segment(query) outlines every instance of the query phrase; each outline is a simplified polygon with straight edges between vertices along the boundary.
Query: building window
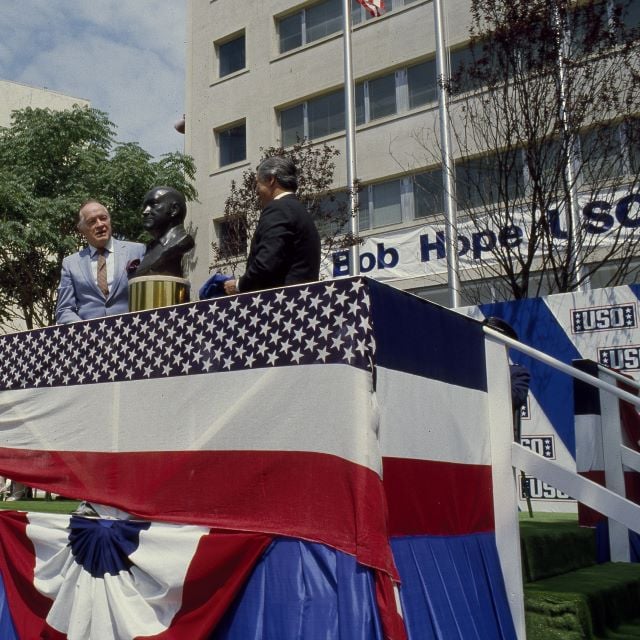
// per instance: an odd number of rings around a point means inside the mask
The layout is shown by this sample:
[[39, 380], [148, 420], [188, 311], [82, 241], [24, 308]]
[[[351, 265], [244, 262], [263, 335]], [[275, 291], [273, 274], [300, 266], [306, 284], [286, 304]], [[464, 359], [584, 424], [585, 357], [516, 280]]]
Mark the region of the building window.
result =
[[291, 108], [280, 111], [281, 141], [282, 146], [286, 147], [294, 144], [300, 140], [308, 137], [305, 132], [305, 117], [306, 103], [295, 106]]
[[340, 31], [343, 25], [342, 14], [342, 0], [325, 0], [325, 1], [307, 8], [304, 13], [304, 19], [306, 42], [311, 42]]
[[424, 218], [442, 213], [444, 210], [444, 191], [442, 169], [436, 169], [431, 171], [419, 174], [412, 177], [412, 188], [414, 204], [414, 218], [419, 219]]
[[[340, 32], [343, 28], [342, 0], [325, 0], [277, 20], [280, 53], [284, 53], [335, 33]], [[351, 19], [353, 26], [365, 22], [374, 17], [356, 0], [351, 0]], [[393, 10], [412, 3], [417, 0], [385, 0], [385, 14]]]
[[300, 47], [303, 43], [303, 35], [302, 20], [304, 11], [301, 11], [278, 21], [278, 26], [280, 49], [281, 53]]
[[438, 94], [436, 64], [435, 59], [433, 59], [422, 63], [408, 67], [407, 74], [409, 108], [412, 109], [438, 100]]
[[218, 242], [219, 257], [223, 259], [230, 258], [245, 254], [247, 249], [247, 230], [245, 221], [239, 218], [226, 218], [215, 222], [216, 234]]
[[455, 166], [455, 178], [457, 203], [460, 209], [471, 209], [518, 199], [524, 195], [524, 178], [522, 154], [517, 152], [509, 152], [498, 155], [483, 156], [461, 162]]
[[345, 126], [345, 114], [344, 91], [341, 89], [332, 93], [307, 101], [308, 138], [315, 139], [337, 132], [344, 130]]
[[396, 72], [395, 72], [373, 79], [365, 81], [356, 85], [355, 97], [356, 101], [356, 124], [361, 124], [389, 115], [394, 115], [397, 111], [396, 85], [397, 87]]
[[231, 40], [221, 43], [216, 44], [219, 67], [219, 77], [223, 77], [237, 71], [244, 69], [246, 65], [245, 52], [245, 33]]
[[368, 85], [369, 91], [369, 100], [370, 118], [371, 120], [395, 114], [397, 110], [396, 99], [396, 74], [394, 73], [369, 81]]
[[342, 26], [342, 0], [325, 0], [302, 10], [278, 20], [278, 28], [280, 53], [286, 52], [341, 30]]
[[224, 166], [245, 160], [246, 158], [246, 126], [244, 122], [225, 129], [221, 129], [216, 132], [218, 142], [219, 154], [219, 166]]
[[[428, 61], [358, 83], [355, 88], [356, 124], [360, 125], [386, 116], [390, 116], [437, 100], [437, 87], [434, 61]], [[340, 89], [325, 95], [311, 99], [289, 108], [280, 110], [281, 143], [284, 147], [294, 144], [300, 139], [315, 139], [345, 130], [344, 91]]]
[[337, 193], [328, 195], [322, 198], [314, 212], [314, 220], [321, 237], [327, 237], [331, 238], [340, 235], [345, 234], [350, 231], [350, 201], [348, 193], [344, 192]]
[[345, 114], [344, 93], [342, 89], [331, 93], [311, 99], [300, 104], [280, 111], [281, 143], [285, 147], [294, 144], [300, 139], [315, 139], [338, 132], [343, 131], [345, 127]]
[[402, 196], [401, 198], [403, 180], [395, 179], [369, 185], [361, 190], [359, 197], [359, 230], [362, 231], [402, 222], [403, 217]]
[[621, 132], [617, 125], [598, 127], [590, 130], [580, 136], [580, 146], [582, 163], [583, 179], [586, 183], [597, 185], [603, 182], [627, 174], [627, 165], [621, 142]]
[[437, 82], [435, 66], [435, 61], [431, 60], [394, 71], [383, 76], [365, 81], [357, 84], [355, 92], [356, 104], [356, 123], [361, 124], [428, 104], [437, 101]]
[[632, 120], [624, 125], [623, 131], [624, 133], [625, 146], [628, 151], [631, 174], [636, 175], [640, 173], [640, 120]]

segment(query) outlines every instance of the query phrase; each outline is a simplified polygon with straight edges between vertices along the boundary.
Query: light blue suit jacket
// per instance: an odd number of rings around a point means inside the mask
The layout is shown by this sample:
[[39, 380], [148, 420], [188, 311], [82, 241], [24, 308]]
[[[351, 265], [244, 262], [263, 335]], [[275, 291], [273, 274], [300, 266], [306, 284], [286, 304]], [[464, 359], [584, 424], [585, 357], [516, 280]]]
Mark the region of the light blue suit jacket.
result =
[[145, 252], [145, 245], [138, 243], [118, 240], [114, 238], [114, 271], [113, 282], [106, 298], [99, 289], [91, 267], [91, 252], [88, 246], [63, 260], [56, 311], [56, 323], [61, 324], [128, 312], [128, 280], [125, 267], [132, 260], [142, 258]]

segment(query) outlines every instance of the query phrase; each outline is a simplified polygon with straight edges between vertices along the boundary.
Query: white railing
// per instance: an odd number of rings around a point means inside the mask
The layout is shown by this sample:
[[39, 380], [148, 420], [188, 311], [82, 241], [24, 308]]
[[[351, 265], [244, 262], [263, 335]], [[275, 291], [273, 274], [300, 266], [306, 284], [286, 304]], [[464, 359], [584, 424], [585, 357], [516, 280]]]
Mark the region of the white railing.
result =
[[[543, 481], [610, 518], [613, 543], [612, 560], [628, 559], [628, 528], [640, 532], [640, 506], [626, 499], [624, 491], [623, 465], [640, 472], [640, 454], [622, 445], [618, 398], [640, 407], [640, 398], [614, 385], [618, 378], [639, 388], [638, 384], [603, 367], [605, 380], [590, 375], [485, 326], [484, 331], [487, 337], [487, 382], [490, 399], [491, 443], [496, 541], [512, 615], [518, 639], [525, 639], [524, 601], [517, 502], [517, 470]], [[606, 488], [578, 474], [575, 470], [548, 459], [513, 441], [513, 431], [509, 372], [506, 366], [489, 366], [504, 356], [504, 346], [521, 352], [562, 372], [598, 388], [601, 394], [601, 414], [603, 423], [607, 424], [606, 464], [610, 471]], [[626, 540], [627, 556], [620, 552], [622, 541]]]

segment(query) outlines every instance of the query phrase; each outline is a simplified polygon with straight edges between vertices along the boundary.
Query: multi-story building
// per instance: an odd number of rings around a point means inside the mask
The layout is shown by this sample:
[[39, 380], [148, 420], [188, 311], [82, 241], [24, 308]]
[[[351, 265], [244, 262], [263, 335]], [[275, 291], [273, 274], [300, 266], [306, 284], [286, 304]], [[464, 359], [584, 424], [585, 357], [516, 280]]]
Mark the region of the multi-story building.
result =
[[[262, 147], [293, 144], [298, 137], [327, 142], [341, 150], [335, 178], [336, 188], [346, 185], [342, 0], [268, 0], [261, 2], [230, 0], [191, 0], [188, 24], [186, 152], [195, 156], [199, 202], [190, 206], [190, 218], [196, 230], [196, 253], [191, 278], [196, 286], [206, 279], [212, 259], [211, 243], [221, 235], [225, 202], [232, 180], [238, 181], [246, 168], [255, 167]], [[439, 249], [436, 235], [425, 237], [420, 231], [426, 221], [442, 220], [443, 192], [437, 149], [425, 149], [422, 134], [438, 130], [438, 89], [435, 56], [434, 6], [430, 0], [385, 0], [386, 13], [372, 20], [356, 0], [351, 0], [353, 60], [356, 100], [356, 138], [357, 176], [363, 186], [360, 196], [360, 235], [371, 240], [361, 262], [362, 268], [384, 278], [386, 266], [396, 285], [447, 304], [446, 263], [436, 270], [423, 268], [428, 258], [432, 267]], [[469, 0], [444, 2], [452, 69], [469, 56]], [[396, 241], [403, 241], [409, 265], [396, 269], [397, 254], [388, 248]], [[335, 275], [345, 274], [345, 264], [338, 259], [332, 268]]]
[[10, 81], [0, 80], [0, 126], [6, 126], [10, 125], [11, 112], [28, 107], [37, 108], [49, 108], [55, 110], [62, 110], [70, 108], [75, 104], [82, 106], [89, 106], [90, 102], [85, 99], [74, 97], [44, 88], [35, 87]]

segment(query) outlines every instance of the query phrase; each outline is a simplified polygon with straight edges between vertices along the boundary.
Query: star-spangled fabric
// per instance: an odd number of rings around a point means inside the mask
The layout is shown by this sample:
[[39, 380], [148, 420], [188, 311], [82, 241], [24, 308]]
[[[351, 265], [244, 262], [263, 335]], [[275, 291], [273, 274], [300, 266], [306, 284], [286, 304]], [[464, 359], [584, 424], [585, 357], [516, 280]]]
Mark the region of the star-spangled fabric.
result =
[[[460, 583], [455, 568], [435, 581], [430, 557], [441, 567], [462, 552], [447, 538], [472, 537], [464, 552], [478, 570], [485, 564], [473, 540], [481, 534], [492, 545], [494, 527], [486, 363], [483, 333], [479, 323], [365, 278], [350, 279], [257, 293], [30, 332], [0, 340], [0, 349], [13, 360], [2, 360], [0, 404], [0, 472], [62, 494], [116, 506], [142, 519], [215, 527], [217, 531], [242, 531], [316, 542], [351, 556], [375, 576], [376, 599], [385, 638], [405, 637], [392, 582], [399, 578], [390, 547], [390, 536], [418, 563], [417, 572], [401, 576], [400, 600], [419, 594], [411, 606], [411, 618], [454, 633], [448, 622], [463, 615], [471, 628], [489, 630], [477, 637], [512, 637], [499, 568]], [[272, 624], [257, 602], [255, 624]], [[124, 547], [146, 532], [125, 530]], [[129, 562], [117, 556], [112, 564], [120, 573]], [[490, 367], [506, 366], [506, 358], [490, 362]], [[413, 543], [424, 546], [424, 554], [416, 555]], [[449, 604], [432, 608], [433, 601]]]
[[0, 337], [0, 379], [2, 383], [0, 469], [8, 476], [61, 494], [115, 506], [142, 518], [293, 536], [321, 542], [357, 556], [360, 562], [396, 575], [384, 529], [385, 512], [377, 434], [378, 413], [371, 378], [376, 346], [370, 321], [369, 294], [364, 279], [357, 278], [281, 289], [116, 316]]
[[343, 363], [370, 370], [373, 344], [368, 315], [368, 299], [361, 280], [296, 288], [288, 288], [243, 296], [105, 318], [10, 335], [0, 336], [0, 377], [3, 389], [20, 389], [157, 378], [278, 366], [324, 363]]

